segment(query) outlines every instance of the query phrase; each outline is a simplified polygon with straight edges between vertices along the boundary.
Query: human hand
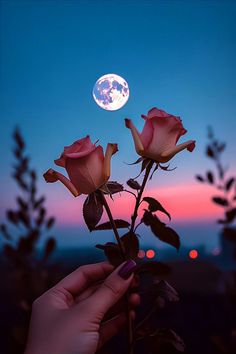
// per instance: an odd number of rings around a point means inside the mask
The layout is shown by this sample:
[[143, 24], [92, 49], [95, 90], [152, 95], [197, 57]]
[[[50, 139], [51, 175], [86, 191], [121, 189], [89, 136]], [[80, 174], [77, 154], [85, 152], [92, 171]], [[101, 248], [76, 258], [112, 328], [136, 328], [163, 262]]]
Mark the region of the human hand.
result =
[[[110, 264], [106, 262], [81, 266], [37, 299], [33, 304], [31, 320], [28, 341], [25, 354], [94, 354], [102, 345], [119, 331], [124, 325], [126, 321], [126, 316], [124, 310], [120, 312], [119, 301], [130, 286], [132, 286], [133, 275], [132, 271], [136, 265], [134, 261], [130, 260], [121, 265], [116, 269]], [[140, 301], [139, 295], [134, 293], [129, 296], [129, 302], [132, 308], [138, 305]], [[135, 314], [134, 310], [131, 310], [131, 315], [134, 319]], [[103, 318], [109, 318], [106, 322]]]

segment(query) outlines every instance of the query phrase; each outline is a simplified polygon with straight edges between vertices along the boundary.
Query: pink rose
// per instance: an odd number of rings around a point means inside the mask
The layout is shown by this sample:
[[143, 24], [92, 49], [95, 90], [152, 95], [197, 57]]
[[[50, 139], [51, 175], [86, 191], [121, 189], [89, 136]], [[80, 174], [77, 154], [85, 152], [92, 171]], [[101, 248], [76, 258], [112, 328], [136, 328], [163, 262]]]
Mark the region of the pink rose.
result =
[[191, 152], [195, 149], [195, 140], [190, 140], [181, 144], [176, 145], [180, 137], [188, 131], [184, 129], [180, 118], [167, 113], [164, 111], [157, 108], [153, 108], [149, 111], [147, 116], [143, 115], [142, 116], [145, 120], [145, 126], [140, 134], [130, 119], [125, 119], [126, 127], [131, 130], [135, 146], [137, 153], [143, 157], [149, 158], [159, 163], [164, 163], [170, 160], [176, 154], [185, 149]]
[[76, 141], [72, 145], [64, 147], [64, 150], [59, 159], [55, 160], [55, 164], [66, 169], [69, 179], [60, 173], [50, 168], [44, 175], [46, 182], [52, 183], [58, 181], [62, 182], [71, 192], [75, 197], [81, 194], [91, 194], [107, 182], [110, 176], [110, 164], [111, 156], [118, 151], [117, 144], [108, 144], [105, 155], [104, 155], [102, 146], [97, 146], [91, 142], [90, 137], [86, 135], [86, 137]]

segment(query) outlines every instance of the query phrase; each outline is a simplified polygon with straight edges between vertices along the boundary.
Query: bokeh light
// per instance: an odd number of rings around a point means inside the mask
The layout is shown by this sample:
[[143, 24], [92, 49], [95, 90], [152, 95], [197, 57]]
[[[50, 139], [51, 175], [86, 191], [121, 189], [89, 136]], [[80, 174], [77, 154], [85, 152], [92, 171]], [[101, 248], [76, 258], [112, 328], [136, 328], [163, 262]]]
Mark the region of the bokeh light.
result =
[[155, 251], [152, 249], [150, 249], [146, 251], [146, 257], [150, 259], [154, 258], [155, 256]]
[[217, 256], [219, 256], [221, 252], [221, 249], [219, 247], [215, 247], [212, 251], [212, 255]]
[[191, 251], [190, 249], [189, 256], [191, 259], [195, 259], [198, 258], [198, 251], [196, 249], [192, 249]]
[[145, 251], [141, 249], [142, 250], [139, 250], [138, 254], [138, 258], [143, 259], [145, 256]]

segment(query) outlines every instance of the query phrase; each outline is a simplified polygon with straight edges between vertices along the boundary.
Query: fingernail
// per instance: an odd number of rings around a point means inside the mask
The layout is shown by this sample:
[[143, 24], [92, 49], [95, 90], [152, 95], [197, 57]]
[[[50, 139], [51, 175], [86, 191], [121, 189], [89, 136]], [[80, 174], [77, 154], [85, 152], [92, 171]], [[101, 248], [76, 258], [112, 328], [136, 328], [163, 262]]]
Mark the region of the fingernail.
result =
[[119, 270], [118, 275], [125, 280], [129, 278], [133, 272], [133, 271], [136, 266], [136, 264], [134, 260], [129, 260], [122, 266], [123, 267]]

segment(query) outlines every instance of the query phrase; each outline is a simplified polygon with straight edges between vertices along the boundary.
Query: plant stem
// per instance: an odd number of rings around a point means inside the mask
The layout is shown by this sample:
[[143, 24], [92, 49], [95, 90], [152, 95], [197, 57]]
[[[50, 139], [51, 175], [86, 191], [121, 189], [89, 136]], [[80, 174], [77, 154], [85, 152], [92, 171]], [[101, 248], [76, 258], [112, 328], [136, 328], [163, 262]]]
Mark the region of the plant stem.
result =
[[[111, 211], [104, 195], [102, 191], [100, 191], [100, 195], [102, 199], [103, 204], [106, 210], [107, 214], [112, 226], [113, 231], [119, 247], [120, 249], [121, 254], [124, 261], [128, 259], [127, 258], [124, 247], [120, 239], [120, 237], [115, 224]], [[128, 342], [129, 354], [133, 354], [133, 326], [132, 319], [130, 315], [130, 308], [128, 300], [129, 300], [129, 293], [126, 293], [125, 298], [125, 309], [128, 327]]]
[[154, 161], [153, 162], [151, 159], [146, 168], [145, 173], [142, 184], [137, 197], [135, 206], [133, 216], [132, 214], [131, 221], [131, 225], [130, 232], [132, 233], [134, 232], [135, 224], [138, 214], [138, 210], [143, 192], [149, 176], [151, 170], [153, 165]]
[[124, 261], [127, 259], [125, 252], [125, 250], [122, 243], [120, 239], [120, 237], [115, 224], [111, 211], [104, 195], [102, 191], [100, 191], [100, 195], [102, 199], [103, 204], [107, 213], [109, 219], [112, 226], [113, 231], [117, 242], [120, 249], [121, 254]]

